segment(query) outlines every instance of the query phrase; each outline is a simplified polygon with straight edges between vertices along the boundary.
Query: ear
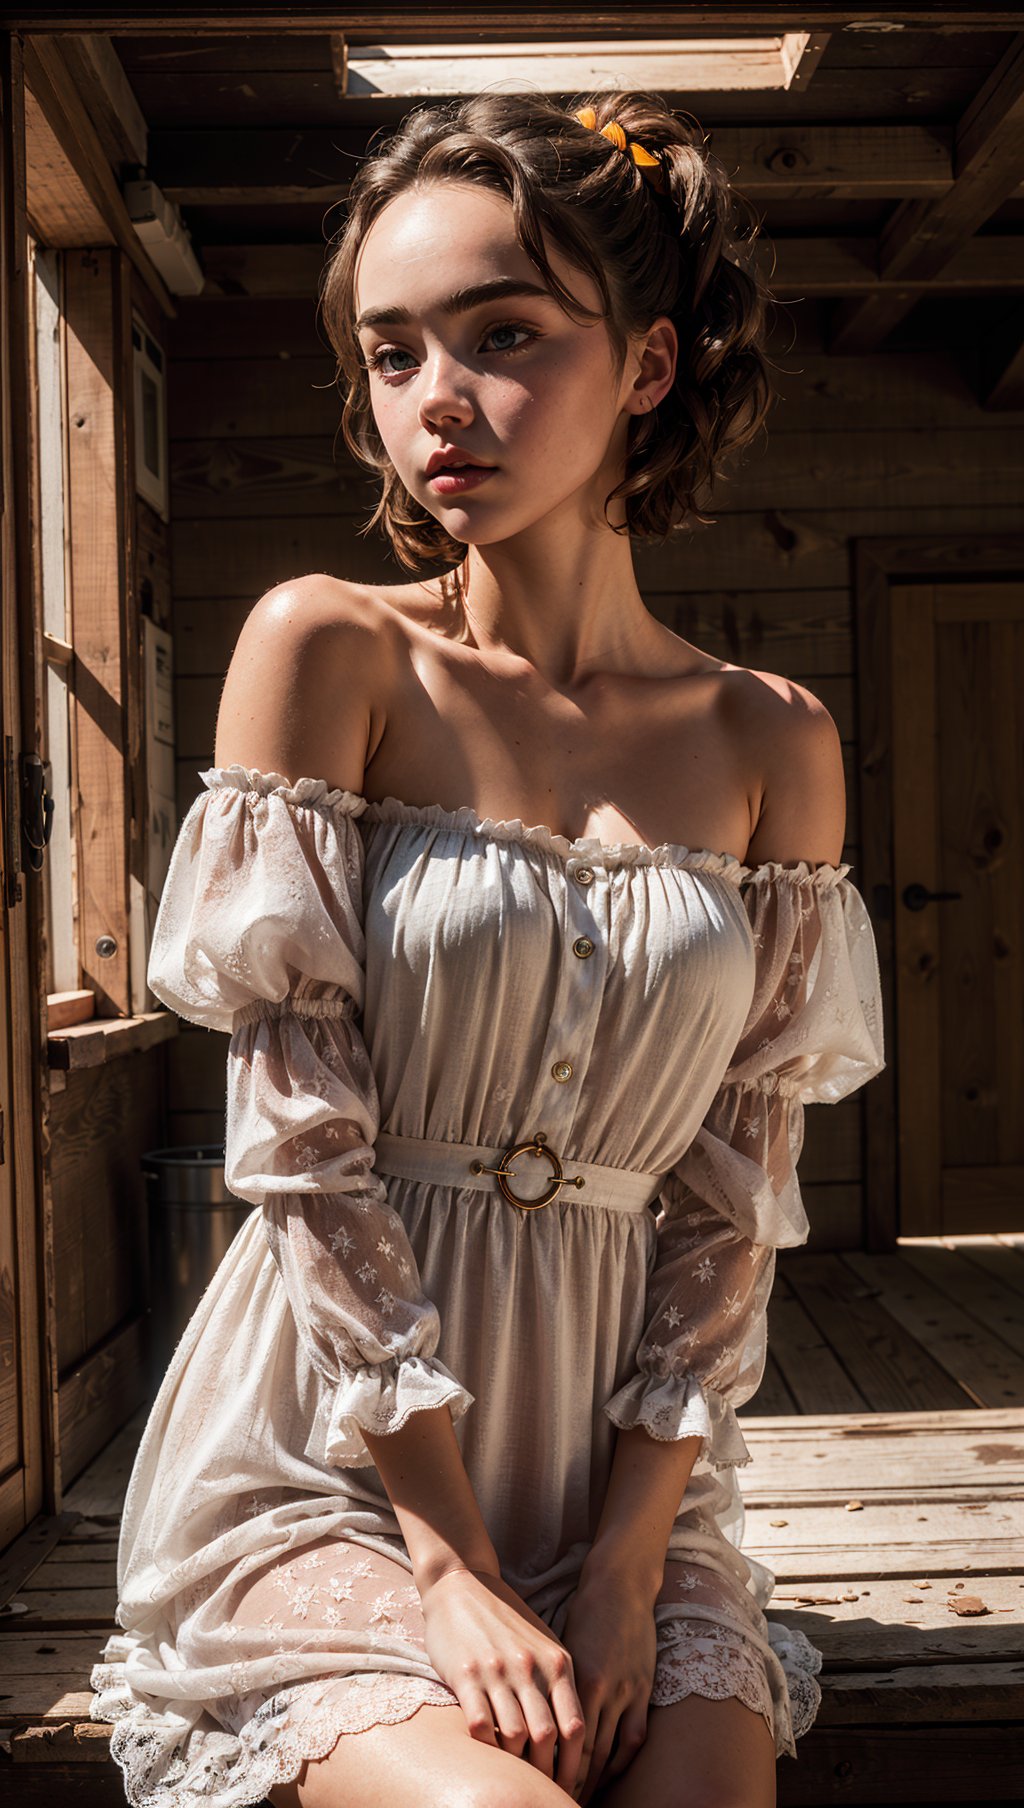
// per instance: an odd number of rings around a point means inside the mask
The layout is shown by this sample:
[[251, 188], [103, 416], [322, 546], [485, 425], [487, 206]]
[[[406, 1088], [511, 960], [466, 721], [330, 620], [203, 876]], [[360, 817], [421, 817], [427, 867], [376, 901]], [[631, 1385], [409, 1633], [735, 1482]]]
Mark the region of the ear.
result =
[[675, 326], [667, 315], [658, 318], [636, 346], [639, 366], [625, 403], [629, 412], [645, 415], [653, 411], [670, 389], [674, 380], [678, 355], [678, 337]]

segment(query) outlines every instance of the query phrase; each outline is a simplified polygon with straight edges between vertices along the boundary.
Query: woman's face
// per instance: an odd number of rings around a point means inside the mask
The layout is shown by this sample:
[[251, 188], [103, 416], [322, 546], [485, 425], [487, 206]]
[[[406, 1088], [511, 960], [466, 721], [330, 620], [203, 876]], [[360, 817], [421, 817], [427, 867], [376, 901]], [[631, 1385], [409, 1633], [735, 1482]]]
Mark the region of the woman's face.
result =
[[[563, 312], [515, 237], [510, 203], [473, 183], [439, 180], [389, 201], [362, 241], [355, 270], [355, 313], [377, 429], [405, 488], [462, 543], [484, 545], [504, 540], [558, 510], [594, 522], [624, 466], [629, 412], [642, 412], [644, 398], [634, 389], [640, 358], [631, 353], [618, 377], [605, 323], [579, 324]], [[494, 469], [484, 481], [460, 490], [453, 479], [433, 481], [427, 469], [431, 454], [448, 447], [470, 454]], [[546, 240], [544, 248], [561, 281], [586, 307], [601, 308], [598, 287]], [[530, 291], [474, 299], [471, 291], [494, 284], [528, 287]]]

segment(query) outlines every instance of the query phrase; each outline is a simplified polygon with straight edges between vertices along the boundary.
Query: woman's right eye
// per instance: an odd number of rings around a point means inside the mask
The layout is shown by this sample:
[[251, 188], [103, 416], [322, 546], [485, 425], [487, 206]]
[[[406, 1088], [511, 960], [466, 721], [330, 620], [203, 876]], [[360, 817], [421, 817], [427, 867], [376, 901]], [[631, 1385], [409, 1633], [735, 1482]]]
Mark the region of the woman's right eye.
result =
[[402, 373], [386, 369], [384, 360], [395, 357], [406, 356], [411, 358], [412, 354], [393, 347], [382, 347], [367, 356], [366, 364], [368, 369], [380, 371], [384, 374], [398, 375]]

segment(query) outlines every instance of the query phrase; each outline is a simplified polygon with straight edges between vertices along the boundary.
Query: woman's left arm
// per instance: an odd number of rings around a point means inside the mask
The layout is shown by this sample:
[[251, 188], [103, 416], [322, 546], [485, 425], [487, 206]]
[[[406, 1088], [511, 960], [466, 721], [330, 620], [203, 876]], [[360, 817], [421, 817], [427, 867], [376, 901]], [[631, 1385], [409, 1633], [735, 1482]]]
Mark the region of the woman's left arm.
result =
[[631, 1576], [641, 1597], [653, 1607], [662, 1584], [669, 1537], [702, 1442], [698, 1435], [665, 1442], [654, 1439], [642, 1426], [618, 1431], [609, 1482], [594, 1541], [583, 1567], [582, 1580], [604, 1586], [621, 1572]]

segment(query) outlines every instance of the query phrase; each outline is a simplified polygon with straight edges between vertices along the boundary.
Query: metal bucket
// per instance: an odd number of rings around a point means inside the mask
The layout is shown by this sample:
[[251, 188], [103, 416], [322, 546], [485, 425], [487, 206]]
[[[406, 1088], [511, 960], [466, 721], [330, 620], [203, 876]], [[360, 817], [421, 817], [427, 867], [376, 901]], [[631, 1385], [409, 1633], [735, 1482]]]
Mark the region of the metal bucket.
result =
[[158, 1370], [165, 1367], [209, 1283], [234, 1238], [254, 1208], [228, 1191], [224, 1175], [224, 1143], [171, 1147], [144, 1152], [141, 1159], [149, 1204], [150, 1294], [153, 1330], [153, 1360]]

